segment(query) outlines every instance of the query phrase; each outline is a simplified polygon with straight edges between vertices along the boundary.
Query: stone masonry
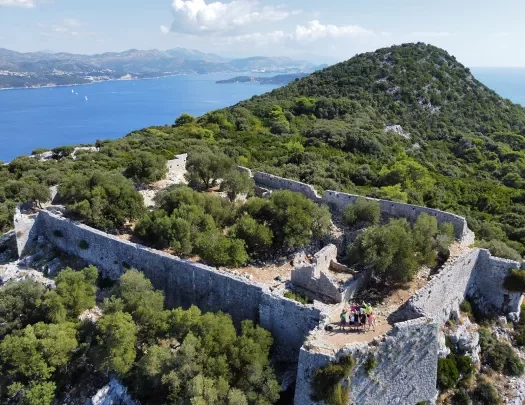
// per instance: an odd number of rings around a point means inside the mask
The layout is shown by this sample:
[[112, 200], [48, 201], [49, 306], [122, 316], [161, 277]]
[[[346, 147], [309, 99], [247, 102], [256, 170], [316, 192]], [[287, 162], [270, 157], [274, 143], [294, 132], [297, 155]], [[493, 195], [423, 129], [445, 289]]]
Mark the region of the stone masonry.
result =
[[[306, 343], [300, 351], [298, 374], [296, 385], [295, 405], [304, 405], [317, 404], [311, 398], [312, 393], [311, 386], [313, 376], [316, 370], [339, 357], [345, 354], [351, 354], [356, 360], [356, 365], [350, 378], [346, 383], [350, 383], [350, 393], [349, 404], [362, 405], [414, 405], [419, 402], [429, 400], [436, 395], [436, 381], [438, 354], [437, 336], [438, 332], [438, 324], [426, 318], [414, 320], [395, 324], [393, 329], [378, 346], [373, 346], [364, 344], [345, 347], [334, 355], [320, 351]], [[365, 370], [365, 361], [372, 356], [376, 359], [376, 366], [369, 374]]]

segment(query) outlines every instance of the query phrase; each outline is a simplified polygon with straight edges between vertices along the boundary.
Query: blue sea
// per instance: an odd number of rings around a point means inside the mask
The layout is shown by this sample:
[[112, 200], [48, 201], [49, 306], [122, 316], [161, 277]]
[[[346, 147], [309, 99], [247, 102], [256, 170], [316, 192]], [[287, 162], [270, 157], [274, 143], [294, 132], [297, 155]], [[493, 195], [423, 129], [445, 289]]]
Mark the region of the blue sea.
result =
[[210, 74], [177, 76], [149, 80], [101, 82], [89, 85], [31, 89], [0, 90], [0, 161], [7, 162], [18, 156], [26, 154], [39, 147], [53, 148], [60, 145], [93, 143], [98, 139], [113, 139], [121, 137], [134, 130], [150, 126], [170, 124], [183, 112], [198, 116], [212, 110], [229, 106], [253, 96], [270, 91], [279, 86], [254, 83], [238, 84], [215, 84], [217, 80], [232, 78], [233, 74]]
[[[39, 147], [53, 148], [60, 145], [93, 143], [98, 139], [113, 139], [121, 137], [134, 130], [154, 125], [170, 124], [183, 112], [198, 116], [208, 111], [231, 105], [255, 95], [267, 92], [277, 87], [273, 85], [262, 85], [255, 83], [217, 85], [215, 81], [232, 77], [232, 74], [211, 74], [168, 77], [151, 80], [129, 81], [112, 81], [83, 86], [9, 90], [0, 91], [0, 161], [8, 162], [17, 156], [27, 154]], [[525, 106], [525, 68], [473, 68], [472, 72], [479, 80], [502, 96]]]

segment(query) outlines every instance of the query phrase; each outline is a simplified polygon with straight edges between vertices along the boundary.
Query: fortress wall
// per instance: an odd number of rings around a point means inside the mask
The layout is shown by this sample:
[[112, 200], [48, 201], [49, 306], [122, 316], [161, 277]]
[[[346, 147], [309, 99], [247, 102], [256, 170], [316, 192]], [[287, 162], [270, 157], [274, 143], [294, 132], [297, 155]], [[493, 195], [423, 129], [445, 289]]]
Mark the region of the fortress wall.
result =
[[491, 256], [489, 250], [481, 249], [479, 254], [474, 281], [475, 285], [471, 293], [473, 299], [480, 308], [482, 310], [487, 313], [502, 313], [507, 314], [511, 313], [518, 317], [523, 297], [520, 293], [507, 291], [503, 286], [504, 279], [509, 273], [510, 269], [520, 269], [521, 263], [509, 260]]
[[270, 188], [271, 189], [282, 189], [300, 193], [304, 195], [315, 202], [327, 204], [336, 210], [343, 210], [347, 205], [352, 204], [359, 198], [378, 201], [380, 205], [382, 213], [397, 218], [401, 217], [406, 218], [411, 221], [415, 221], [420, 214], [425, 213], [436, 217], [438, 224], [449, 222], [453, 224], [456, 238], [468, 244], [474, 243], [474, 235], [468, 228], [465, 218], [454, 214], [430, 208], [385, 200], [381, 200], [328, 190], [323, 193], [322, 197], [318, 194], [313, 186], [305, 183], [276, 176], [261, 172], [254, 172], [254, 180], [256, 185]]
[[272, 294], [267, 293], [262, 295], [262, 300], [259, 306], [259, 322], [260, 326], [272, 332], [278, 358], [285, 359], [296, 362], [299, 355], [299, 350], [312, 330], [316, 328], [325, 317], [325, 316], [320, 310], [309, 305], [307, 306], [286, 298]]
[[460, 303], [465, 299], [468, 291], [472, 289], [474, 277], [474, 273], [480, 250], [476, 249], [469, 251], [463, 255], [450, 260], [441, 270], [438, 274], [431, 279], [427, 285], [415, 293], [409, 300], [406, 306], [402, 309], [396, 315], [402, 318], [409, 319], [417, 318], [421, 316], [426, 316], [440, 323], [445, 323], [453, 312], [458, 312]]
[[[237, 326], [244, 320], [251, 320], [268, 329], [274, 336], [277, 351], [282, 355], [281, 360], [297, 361], [298, 352], [309, 332], [317, 326], [321, 317], [320, 310], [270, 293], [265, 287], [238, 276], [204, 265], [187, 261], [165, 253], [123, 240], [103, 232], [42, 210], [38, 217], [39, 231], [53, 244], [62, 250], [82, 258], [89, 263], [96, 265], [105, 277], [116, 279], [129, 268], [135, 268], [144, 273], [156, 288], [164, 291], [167, 305], [171, 307], [181, 306], [185, 308], [195, 305], [205, 312], [223, 311], [231, 315], [234, 322]], [[88, 243], [87, 249], [82, 249], [78, 244], [82, 240]]]
[[[356, 365], [350, 379], [350, 393], [349, 404], [370, 405], [415, 404], [421, 401], [427, 401], [434, 397], [436, 392], [438, 349], [437, 337], [438, 331], [438, 325], [425, 318], [395, 324], [393, 329], [377, 347], [364, 344], [345, 347], [336, 356], [320, 353], [305, 345], [300, 352], [294, 405], [316, 404], [310, 398], [311, 392], [311, 381], [316, 370], [344, 354], [351, 354], [356, 360]], [[365, 370], [364, 363], [371, 356], [375, 357], [377, 362], [375, 369], [368, 375]]]
[[34, 244], [34, 240], [38, 233], [38, 229], [35, 225], [36, 215], [26, 215], [22, 213], [18, 205], [13, 219], [14, 221], [14, 227], [16, 238], [18, 254], [20, 258], [24, 252], [31, 248]]
[[381, 200], [349, 194], [332, 191], [328, 190], [323, 193], [322, 202], [327, 204], [337, 210], [342, 210], [348, 205], [355, 203], [358, 198], [365, 198], [368, 200], [378, 201], [380, 203], [381, 213], [397, 218], [401, 217], [406, 218], [411, 221], [415, 221], [420, 214], [425, 213], [436, 217], [438, 224], [449, 222], [453, 224], [455, 231], [455, 235], [458, 240], [464, 241], [470, 244], [474, 242], [473, 235], [468, 228], [465, 218], [459, 216], [454, 214], [430, 208], [385, 200]]
[[267, 187], [271, 189], [279, 189], [287, 190], [300, 193], [306, 197], [316, 202], [321, 202], [321, 198], [314, 188], [314, 187], [308, 184], [297, 181], [284, 178], [265, 173], [259, 172], [254, 172], [254, 180], [257, 185]]

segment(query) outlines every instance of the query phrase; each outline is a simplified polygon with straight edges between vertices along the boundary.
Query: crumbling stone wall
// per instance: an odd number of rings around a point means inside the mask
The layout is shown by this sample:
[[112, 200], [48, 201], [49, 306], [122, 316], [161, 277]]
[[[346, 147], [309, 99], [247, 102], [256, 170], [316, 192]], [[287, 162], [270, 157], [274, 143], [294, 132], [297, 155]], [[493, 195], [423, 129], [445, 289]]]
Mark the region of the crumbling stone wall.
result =
[[316, 202], [322, 202], [321, 197], [314, 188], [314, 187], [308, 184], [297, 181], [284, 178], [260, 172], [254, 172], [254, 180], [257, 185], [270, 188], [271, 189], [278, 189], [289, 190], [295, 192], [301, 193], [306, 197]]
[[501, 258], [491, 256], [489, 250], [481, 249], [478, 256], [474, 281], [474, 285], [469, 293], [480, 308], [487, 313], [501, 313], [508, 314], [513, 320], [518, 318], [523, 297], [520, 293], [510, 292], [503, 287], [503, 283], [505, 278], [511, 269], [520, 269], [521, 263]]
[[323, 300], [339, 303], [350, 300], [360, 289], [364, 287], [369, 280], [372, 271], [353, 274], [355, 275], [348, 274], [348, 280], [343, 284], [333, 279], [328, 271], [331, 268], [337, 268], [343, 272], [349, 269], [336, 261], [337, 257], [337, 247], [330, 243], [314, 255], [311, 261], [308, 261], [304, 253], [296, 255], [294, 262], [294, 268], [291, 273], [291, 280], [292, 284], [310, 291]]
[[[451, 213], [425, 207], [385, 200], [374, 199], [366, 197], [366, 199], [380, 202], [381, 213], [396, 218], [406, 218], [411, 221], [415, 221], [420, 214], [425, 213], [436, 217], [438, 224], [449, 222], [453, 224], [456, 238], [468, 245], [474, 243], [474, 235], [468, 228], [465, 218]], [[363, 198], [362, 196], [326, 190], [321, 197], [312, 186], [308, 184], [260, 172], [254, 173], [254, 180], [257, 185], [267, 187], [271, 189], [283, 189], [301, 193], [310, 199], [318, 203], [326, 204], [339, 211], [343, 209], [348, 205], [353, 204], [359, 198]]]
[[82, 258], [89, 263], [96, 265], [105, 277], [116, 279], [129, 268], [135, 268], [144, 273], [156, 288], [164, 291], [167, 305], [171, 307], [181, 306], [185, 308], [196, 305], [203, 311], [222, 311], [230, 314], [235, 324], [239, 325], [242, 320], [251, 320], [268, 329], [275, 337], [276, 348], [282, 361], [297, 361], [299, 350], [310, 330], [318, 326], [322, 317], [321, 310], [311, 305], [303, 305], [295, 301], [273, 294], [263, 286], [238, 276], [204, 265], [187, 261], [171, 255], [130, 242], [48, 212], [43, 210], [38, 216], [36, 223], [41, 234], [50, 242], [61, 250]]
[[[415, 221], [422, 213], [426, 213], [435, 217], [439, 225], [440, 224], [448, 222], [453, 224], [456, 238], [469, 244], [474, 242], [474, 237], [473, 233], [469, 231], [465, 218], [459, 216], [451, 213], [425, 207], [385, 200], [379, 200], [366, 197], [367, 200], [373, 200], [378, 201], [380, 205], [381, 213], [396, 218], [406, 218], [411, 221]], [[324, 191], [322, 198], [322, 202], [327, 204], [337, 210], [342, 210], [348, 205], [355, 203], [356, 199], [364, 197], [332, 191]]]
[[406, 306], [398, 312], [397, 316], [407, 319], [416, 318], [422, 316], [427, 316], [441, 323], [445, 322], [453, 315], [459, 313], [459, 305], [466, 297], [470, 297], [482, 312], [489, 313], [500, 313], [508, 315], [513, 319], [519, 314], [522, 297], [521, 293], [511, 292], [503, 288], [503, 282], [510, 269], [519, 268], [520, 263], [491, 256], [489, 251], [484, 249], [471, 249], [464, 254], [449, 261], [437, 275], [432, 278], [429, 283], [410, 298]]
[[34, 241], [37, 235], [37, 228], [35, 224], [36, 215], [27, 215], [21, 212], [20, 206], [16, 206], [16, 211], [14, 217], [14, 223], [18, 255], [21, 257], [24, 252], [34, 246]]
[[[437, 341], [438, 325], [425, 318], [413, 320], [395, 324], [392, 331], [387, 334], [384, 340], [377, 346], [363, 344], [344, 347], [334, 356], [321, 352], [314, 347], [309, 347], [307, 343], [301, 348], [296, 386], [295, 405], [316, 404], [311, 398], [312, 391], [311, 386], [312, 379], [316, 370], [344, 354], [351, 354], [357, 361], [356, 366], [349, 380], [350, 386], [349, 404], [369, 405], [414, 404], [432, 399], [436, 394], [438, 347]], [[372, 356], [376, 358], [376, 368], [368, 375], [364, 365], [367, 359]]]

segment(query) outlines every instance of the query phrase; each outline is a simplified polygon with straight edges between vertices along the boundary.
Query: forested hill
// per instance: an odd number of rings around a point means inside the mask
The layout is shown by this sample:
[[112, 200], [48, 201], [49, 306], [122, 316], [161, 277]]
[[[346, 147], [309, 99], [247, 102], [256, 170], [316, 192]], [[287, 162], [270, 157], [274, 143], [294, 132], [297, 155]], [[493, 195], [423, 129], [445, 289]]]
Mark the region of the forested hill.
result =
[[[229, 108], [208, 113], [198, 119], [184, 114], [171, 126], [144, 129], [114, 141], [98, 141], [99, 152], [83, 152], [74, 160], [61, 149], [54, 154], [55, 159], [41, 162], [36, 159], [18, 158], [0, 170], [0, 228], [9, 229], [14, 203], [37, 198], [38, 185], [62, 184], [73, 176], [85, 176], [97, 171], [127, 173], [137, 160], [143, 165], [156, 161], [153, 155], [163, 159], [172, 158], [173, 154], [211, 148], [210, 159], [222, 159], [226, 154], [234, 163], [311, 183], [319, 188], [345, 191], [443, 209], [466, 216], [478, 239], [500, 256], [514, 257], [525, 252], [525, 108], [503, 99], [475, 79], [467, 69], [444, 51], [432, 46], [418, 43], [396, 46], [357, 56], [346, 62], [324, 69], [265, 95], [252, 98]], [[70, 197], [71, 203], [82, 203], [82, 210], [101, 216], [100, 199]], [[103, 215], [94, 222], [104, 224], [106, 219]]]
[[[525, 109], [499, 97], [496, 93], [475, 79], [469, 70], [445, 51], [434, 46], [420, 43], [391, 47], [359, 55], [347, 61], [314, 73], [303, 79], [242, 104], [251, 109], [256, 109], [256, 103], [266, 100], [293, 101], [298, 97], [309, 97], [339, 99], [347, 98], [353, 101], [351, 111], [343, 111], [346, 120], [365, 114], [379, 127], [390, 124], [401, 124], [415, 136], [425, 139], [453, 139], [454, 136], [477, 132], [488, 134], [498, 131], [510, 131], [523, 132], [525, 128]], [[322, 103], [318, 103], [315, 114], [323, 118], [343, 118], [340, 112], [332, 110]]]

